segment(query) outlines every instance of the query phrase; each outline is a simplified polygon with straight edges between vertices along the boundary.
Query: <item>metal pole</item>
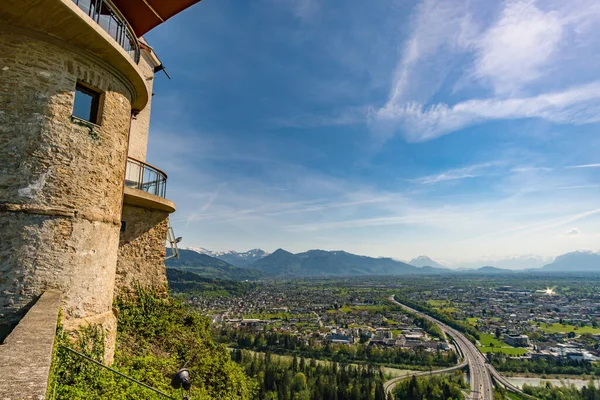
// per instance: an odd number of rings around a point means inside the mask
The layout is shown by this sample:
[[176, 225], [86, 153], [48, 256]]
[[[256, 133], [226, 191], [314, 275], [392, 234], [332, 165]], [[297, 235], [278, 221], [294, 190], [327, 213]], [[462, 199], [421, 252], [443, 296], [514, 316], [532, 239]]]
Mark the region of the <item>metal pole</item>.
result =
[[87, 360], [120, 376], [137, 384], [155, 392], [168, 398], [173, 400], [177, 400], [175, 398], [161, 391], [141, 382], [107, 366], [75, 350], [65, 346], [59, 345], [60, 347], [65, 349]]

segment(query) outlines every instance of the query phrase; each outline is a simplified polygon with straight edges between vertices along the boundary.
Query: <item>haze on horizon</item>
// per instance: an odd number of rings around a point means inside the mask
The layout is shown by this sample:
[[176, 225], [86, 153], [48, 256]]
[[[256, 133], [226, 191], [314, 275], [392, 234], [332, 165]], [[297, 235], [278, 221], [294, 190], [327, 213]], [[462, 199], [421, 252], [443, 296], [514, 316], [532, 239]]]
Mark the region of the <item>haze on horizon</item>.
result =
[[179, 207], [171, 222], [184, 246], [199, 246], [213, 250], [285, 249], [296, 253], [310, 249], [340, 250], [377, 257], [382, 256], [405, 260], [424, 254], [442, 263], [533, 254], [547, 259], [574, 250], [597, 250], [600, 237], [600, 137], [597, 132], [600, 125], [600, 3], [593, 0], [558, 1], [505, 0], [500, 2], [449, 0], [346, 2], [342, 6], [321, 0], [260, 0], [252, 2], [206, 0], [147, 35], [173, 79], [156, 78], [148, 161], [169, 172], [168, 193]]

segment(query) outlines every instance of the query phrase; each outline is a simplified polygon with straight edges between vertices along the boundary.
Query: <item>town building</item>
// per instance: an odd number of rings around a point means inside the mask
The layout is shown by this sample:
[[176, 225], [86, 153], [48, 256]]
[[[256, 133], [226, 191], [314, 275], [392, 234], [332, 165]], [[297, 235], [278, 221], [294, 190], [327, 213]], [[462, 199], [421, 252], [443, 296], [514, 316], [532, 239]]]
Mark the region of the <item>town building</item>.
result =
[[529, 338], [527, 335], [519, 334], [504, 334], [504, 342], [512, 346], [517, 347], [527, 347], [529, 344]]

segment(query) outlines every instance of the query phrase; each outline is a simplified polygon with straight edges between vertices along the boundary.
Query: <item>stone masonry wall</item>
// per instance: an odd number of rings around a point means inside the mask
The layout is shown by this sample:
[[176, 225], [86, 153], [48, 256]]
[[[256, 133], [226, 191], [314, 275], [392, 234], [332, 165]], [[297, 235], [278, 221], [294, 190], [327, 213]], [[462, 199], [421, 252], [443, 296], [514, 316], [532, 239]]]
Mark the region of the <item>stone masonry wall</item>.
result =
[[[150, 120], [152, 96], [150, 96], [146, 107], [135, 116], [131, 122], [131, 127], [129, 143], [128, 155], [142, 161], [146, 161], [147, 147], [148, 143]], [[146, 51], [142, 51], [140, 59], [139, 66], [145, 78], [146, 85], [148, 89], [148, 93], [152, 93], [154, 74], [152, 63]]]
[[166, 269], [164, 263], [166, 252], [165, 246], [168, 226], [168, 212], [124, 204], [122, 218], [125, 223], [125, 227], [120, 237], [115, 292], [119, 293], [129, 291], [135, 283], [146, 287], [152, 287], [162, 291], [167, 289]]
[[[4, 31], [0, 28], [0, 238], [0, 324], [9, 322], [45, 289], [58, 289], [62, 294], [62, 309], [65, 322], [70, 323], [100, 316], [103, 324], [114, 329], [114, 317], [111, 311], [117, 257], [124, 173], [131, 108], [131, 94], [120, 78], [94, 56], [41, 40]], [[91, 129], [71, 119], [75, 87], [78, 80], [104, 91], [99, 125]]]

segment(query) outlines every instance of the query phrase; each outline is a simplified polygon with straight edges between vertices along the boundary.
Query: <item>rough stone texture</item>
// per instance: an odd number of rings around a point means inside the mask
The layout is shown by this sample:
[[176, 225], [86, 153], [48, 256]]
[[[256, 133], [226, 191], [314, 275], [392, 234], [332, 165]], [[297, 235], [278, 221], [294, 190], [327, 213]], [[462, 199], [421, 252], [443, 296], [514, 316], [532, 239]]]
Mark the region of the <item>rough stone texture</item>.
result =
[[[147, 148], [149, 132], [151, 107], [152, 96], [150, 95], [146, 107], [133, 118], [131, 124], [128, 154], [129, 156], [142, 161], [146, 161]], [[148, 93], [152, 93], [154, 78], [154, 64], [148, 55], [147, 50], [143, 50], [141, 53], [140, 61], [138, 65], [145, 77], [146, 85], [148, 89]]]
[[[0, 30], [0, 238], [0, 325], [12, 319], [15, 314], [46, 289], [58, 289], [63, 293], [62, 306], [65, 320], [87, 318], [111, 312], [118, 245], [124, 172], [131, 107], [131, 94], [119, 78], [104, 68], [101, 61], [59, 45]], [[78, 79], [104, 92], [101, 108], [100, 126], [91, 128], [78, 124], [71, 119], [75, 86]]]
[[67, 331], [71, 331], [70, 334], [73, 338], [77, 338], [77, 332], [82, 328], [89, 326], [98, 326], [103, 329], [105, 336], [104, 351], [105, 349], [104, 359], [104, 363], [108, 365], [112, 363], [114, 359], [114, 355], [116, 344], [117, 320], [114, 308], [112, 310], [101, 314], [97, 314], [89, 317], [78, 319], [73, 319], [62, 321], [63, 328]]
[[135, 283], [147, 287], [151, 287], [166, 291], [167, 287], [166, 270], [164, 263], [166, 252], [165, 246], [168, 226], [168, 212], [124, 204], [122, 218], [125, 223], [125, 230], [120, 234], [115, 293], [125, 292], [131, 289]]
[[47, 291], [42, 295], [0, 347], [0, 364], [2, 373], [0, 375], [0, 398], [5, 400], [28, 399], [44, 399], [47, 391], [48, 380], [51, 367], [54, 343], [60, 300], [60, 293], [56, 291]]

